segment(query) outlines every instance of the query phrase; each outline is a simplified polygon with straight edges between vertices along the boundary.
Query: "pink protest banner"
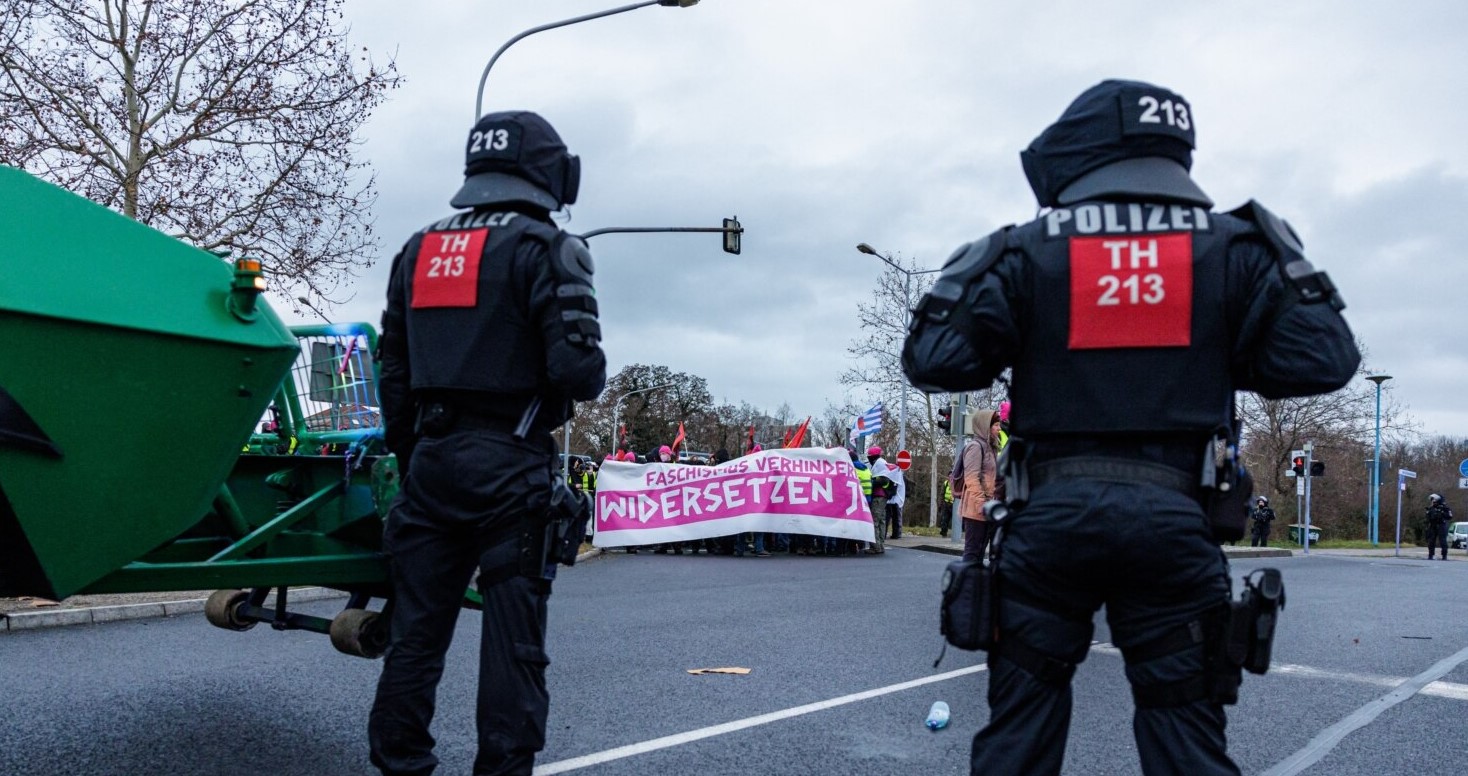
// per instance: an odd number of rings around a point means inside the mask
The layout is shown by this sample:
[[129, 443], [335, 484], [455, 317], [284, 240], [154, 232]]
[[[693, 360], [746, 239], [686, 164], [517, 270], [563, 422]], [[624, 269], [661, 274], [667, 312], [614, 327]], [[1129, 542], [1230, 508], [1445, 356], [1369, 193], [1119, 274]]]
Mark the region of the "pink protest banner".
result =
[[594, 544], [600, 548], [693, 540], [750, 532], [770, 532], [815, 535], [871, 542], [875, 538], [871, 515], [851, 462], [845, 450], [804, 448], [762, 451], [715, 466], [605, 462], [598, 474]]

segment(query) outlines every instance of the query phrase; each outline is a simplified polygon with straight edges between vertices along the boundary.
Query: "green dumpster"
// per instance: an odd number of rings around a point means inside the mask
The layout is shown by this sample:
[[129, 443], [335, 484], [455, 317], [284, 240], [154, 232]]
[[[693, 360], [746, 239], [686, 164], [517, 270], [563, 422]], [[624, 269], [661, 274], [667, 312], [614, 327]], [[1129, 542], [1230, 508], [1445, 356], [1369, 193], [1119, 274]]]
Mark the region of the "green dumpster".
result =
[[300, 349], [296, 339], [258, 295], [258, 285], [216, 257], [13, 168], [0, 166], [0, 595], [69, 596], [184, 532], [207, 512]]
[[[1288, 525], [1290, 540], [1296, 543], [1301, 543], [1301, 532], [1304, 527], [1301, 523]], [[1310, 525], [1308, 533], [1308, 537], [1311, 544], [1319, 543], [1321, 535], [1321, 530], [1318, 526]]]

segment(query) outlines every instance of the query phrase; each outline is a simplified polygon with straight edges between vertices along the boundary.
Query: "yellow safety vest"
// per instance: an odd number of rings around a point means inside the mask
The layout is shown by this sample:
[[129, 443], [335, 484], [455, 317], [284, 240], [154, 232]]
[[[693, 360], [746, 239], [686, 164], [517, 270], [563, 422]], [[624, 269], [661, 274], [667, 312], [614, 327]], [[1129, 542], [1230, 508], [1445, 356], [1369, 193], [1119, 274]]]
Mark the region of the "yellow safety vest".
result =
[[868, 468], [857, 468], [857, 474], [862, 488], [863, 494], [867, 497], [871, 497], [873, 491], [871, 470]]

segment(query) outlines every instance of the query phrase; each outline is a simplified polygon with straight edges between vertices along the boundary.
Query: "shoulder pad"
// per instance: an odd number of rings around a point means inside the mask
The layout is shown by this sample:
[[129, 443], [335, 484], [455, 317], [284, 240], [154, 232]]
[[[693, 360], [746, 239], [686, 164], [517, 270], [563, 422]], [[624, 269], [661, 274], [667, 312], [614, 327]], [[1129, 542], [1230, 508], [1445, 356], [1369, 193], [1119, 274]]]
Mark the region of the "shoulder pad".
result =
[[552, 225], [527, 217], [522, 226], [524, 236], [540, 241], [545, 245], [554, 275], [563, 283], [591, 284], [594, 267], [591, 255], [584, 239], [566, 232]]
[[934, 323], [946, 323], [967, 287], [989, 270], [1006, 249], [1008, 235], [1014, 226], [1009, 225], [976, 241], [963, 245], [953, 253], [945, 263], [941, 275], [915, 311], [914, 323], [921, 318]]
[[561, 229], [531, 217], [523, 216], [515, 221], [524, 231], [524, 235], [539, 240], [549, 248], [553, 246], [555, 241], [565, 233]]
[[1284, 263], [1305, 260], [1302, 243], [1288, 222], [1280, 218], [1257, 201], [1252, 199], [1243, 205], [1227, 213], [1255, 226], [1265, 238], [1277, 254], [1282, 254]]
[[578, 282], [591, 285], [594, 268], [593, 260], [586, 243], [582, 238], [560, 231], [551, 245], [550, 250], [557, 274], [569, 282]]
[[1318, 270], [1305, 258], [1301, 242], [1290, 225], [1253, 199], [1228, 213], [1255, 226], [1274, 252], [1283, 275], [1298, 290], [1302, 304], [1327, 303], [1336, 311], [1344, 310], [1345, 303], [1326, 273]]

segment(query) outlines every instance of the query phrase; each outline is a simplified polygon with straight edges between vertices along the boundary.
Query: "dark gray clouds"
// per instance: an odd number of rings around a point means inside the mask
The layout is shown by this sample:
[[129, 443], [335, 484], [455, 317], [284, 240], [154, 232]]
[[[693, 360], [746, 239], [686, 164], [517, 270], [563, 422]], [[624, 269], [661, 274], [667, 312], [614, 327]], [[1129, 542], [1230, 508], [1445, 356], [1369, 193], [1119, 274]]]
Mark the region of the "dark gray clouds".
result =
[[[1224, 4], [953, 2], [925, 0], [706, 0], [691, 9], [649, 8], [533, 36], [510, 48], [489, 78], [485, 109], [531, 107], [552, 120], [585, 165], [582, 203], [572, 209], [571, 231], [616, 225], [713, 225], [736, 212], [747, 227], [742, 257], [724, 255], [714, 235], [604, 236], [593, 241], [611, 367], [654, 362], [706, 377], [716, 398], [817, 414], [827, 401], [865, 403], [867, 395], [844, 395], [837, 381], [856, 325], [856, 303], [869, 296], [883, 265], [853, 250], [862, 241], [933, 267], [964, 241], [1035, 213], [1016, 155], [1081, 90], [1109, 76], [1157, 81], [1184, 94], [1195, 107], [1199, 146], [1193, 173], [1224, 209], [1255, 197], [1296, 224], [1314, 261], [1330, 271], [1349, 302], [1348, 319], [1370, 348], [1371, 364], [1396, 376], [1387, 386], [1427, 432], [1468, 436], [1468, 410], [1458, 400], [1468, 373], [1464, 215], [1468, 201], [1466, 5], [1455, 0], [1403, 4], [1247, 1]], [[380, 57], [394, 51], [407, 82], [367, 126], [365, 151], [376, 167], [383, 194], [376, 208], [385, 251], [336, 316], [376, 321], [389, 258], [404, 236], [449, 210], [480, 72], [493, 51], [521, 29], [617, 5], [599, 0], [544, 2], [441, 0], [413, 8], [380, 0], [348, 0], [353, 39]]]

